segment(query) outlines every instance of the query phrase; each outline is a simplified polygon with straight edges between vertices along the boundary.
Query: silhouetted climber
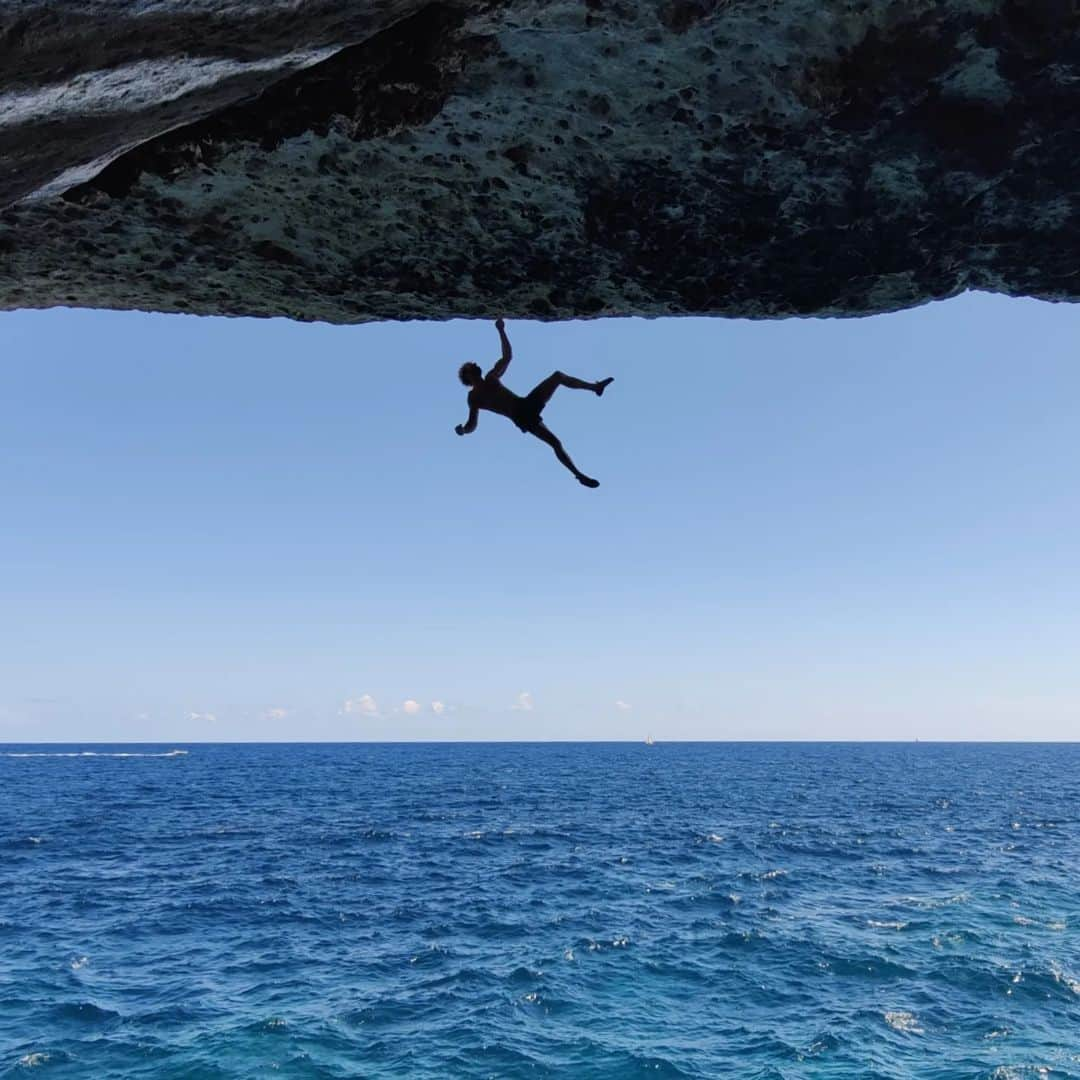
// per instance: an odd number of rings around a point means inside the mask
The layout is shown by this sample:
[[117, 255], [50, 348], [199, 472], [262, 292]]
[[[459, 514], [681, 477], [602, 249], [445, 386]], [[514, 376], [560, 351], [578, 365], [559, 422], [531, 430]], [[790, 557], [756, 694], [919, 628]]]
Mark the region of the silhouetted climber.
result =
[[494, 322], [502, 344], [502, 357], [485, 376], [475, 362], [464, 363], [458, 372], [461, 382], [470, 389], [468, 396], [469, 414], [466, 424], [454, 427], [458, 435], [468, 434], [476, 429], [480, 409], [495, 412], [512, 420], [522, 432], [534, 435], [552, 448], [559, 461], [586, 487], [596, 488], [600, 483], [579, 470], [564, 449], [560, 440], [543, 424], [541, 413], [558, 387], [590, 390], [600, 397], [613, 379], [609, 377], [597, 382], [587, 382], [556, 371], [541, 382], [526, 397], [519, 397], [500, 382], [512, 359], [512, 350], [501, 318]]

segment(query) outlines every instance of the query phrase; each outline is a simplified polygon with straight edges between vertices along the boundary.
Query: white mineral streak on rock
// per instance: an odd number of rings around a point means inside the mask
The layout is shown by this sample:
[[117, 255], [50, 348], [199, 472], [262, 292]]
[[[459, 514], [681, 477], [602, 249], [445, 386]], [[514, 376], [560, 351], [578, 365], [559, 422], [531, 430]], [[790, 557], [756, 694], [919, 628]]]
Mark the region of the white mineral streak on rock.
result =
[[258, 72], [287, 72], [319, 62], [337, 50], [331, 48], [302, 50], [249, 62], [203, 57], [179, 57], [171, 62], [139, 61], [117, 69], [83, 72], [65, 82], [52, 84], [29, 90], [0, 94], [0, 127], [49, 119], [117, 112], [135, 112], [217, 83], [235, 75]]

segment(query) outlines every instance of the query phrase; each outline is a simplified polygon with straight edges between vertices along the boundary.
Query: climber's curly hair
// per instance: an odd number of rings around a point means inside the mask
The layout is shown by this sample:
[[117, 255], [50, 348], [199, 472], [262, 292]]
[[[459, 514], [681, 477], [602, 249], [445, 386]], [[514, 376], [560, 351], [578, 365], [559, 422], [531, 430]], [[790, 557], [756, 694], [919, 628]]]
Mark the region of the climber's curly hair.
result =
[[482, 374], [480, 366], [474, 362], [466, 362], [459, 369], [458, 376], [461, 382], [467, 386], [473, 386], [482, 380]]

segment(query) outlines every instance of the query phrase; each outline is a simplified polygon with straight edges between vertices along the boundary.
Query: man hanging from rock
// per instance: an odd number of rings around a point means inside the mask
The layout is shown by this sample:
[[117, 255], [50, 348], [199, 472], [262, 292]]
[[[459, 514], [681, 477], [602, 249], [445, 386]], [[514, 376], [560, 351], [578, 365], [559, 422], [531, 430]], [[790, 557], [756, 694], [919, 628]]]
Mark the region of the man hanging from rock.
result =
[[466, 424], [454, 427], [457, 435], [465, 435], [475, 431], [480, 410], [487, 410], [510, 418], [522, 432], [534, 435], [552, 448], [559, 461], [586, 487], [597, 488], [600, 482], [581, 472], [572, 461], [559, 440], [543, 423], [542, 412], [556, 390], [561, 387], [593, 391], [599, 398], [613, 379], [609, 377], [597, 382], [586, 382], [556, 370], [522, 398], [504, 386], [501, 380], [512, 358], [512, 349], [505, 331], [504, 322], [501, 318], [494, 323], [501, 340], [502, 356], [485, 376], [477, 363], [467, 362], [459, 370], [460, 381], [471, 390], [468, 395], [469, 414]]

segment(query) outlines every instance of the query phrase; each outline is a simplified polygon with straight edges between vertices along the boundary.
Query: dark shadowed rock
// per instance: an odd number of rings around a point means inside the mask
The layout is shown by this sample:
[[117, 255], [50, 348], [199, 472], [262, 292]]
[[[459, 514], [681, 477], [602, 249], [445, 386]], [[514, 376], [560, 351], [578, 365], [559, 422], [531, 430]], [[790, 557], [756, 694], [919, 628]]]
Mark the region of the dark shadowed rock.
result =
[[1080, 4], [1075, 0], [668, 0], [535, 0], [531, 3], [303, 0], [91, 0], [41, 3], [7, 0], [0, 19], [0, 307], [66, 304], [350, 321], [502, 314], [547, 318], [625, 314], [857, 314], [888, 310], [976, 288], [1064, 300], [1080, 297], [1076, 165], [1080, 152]]

